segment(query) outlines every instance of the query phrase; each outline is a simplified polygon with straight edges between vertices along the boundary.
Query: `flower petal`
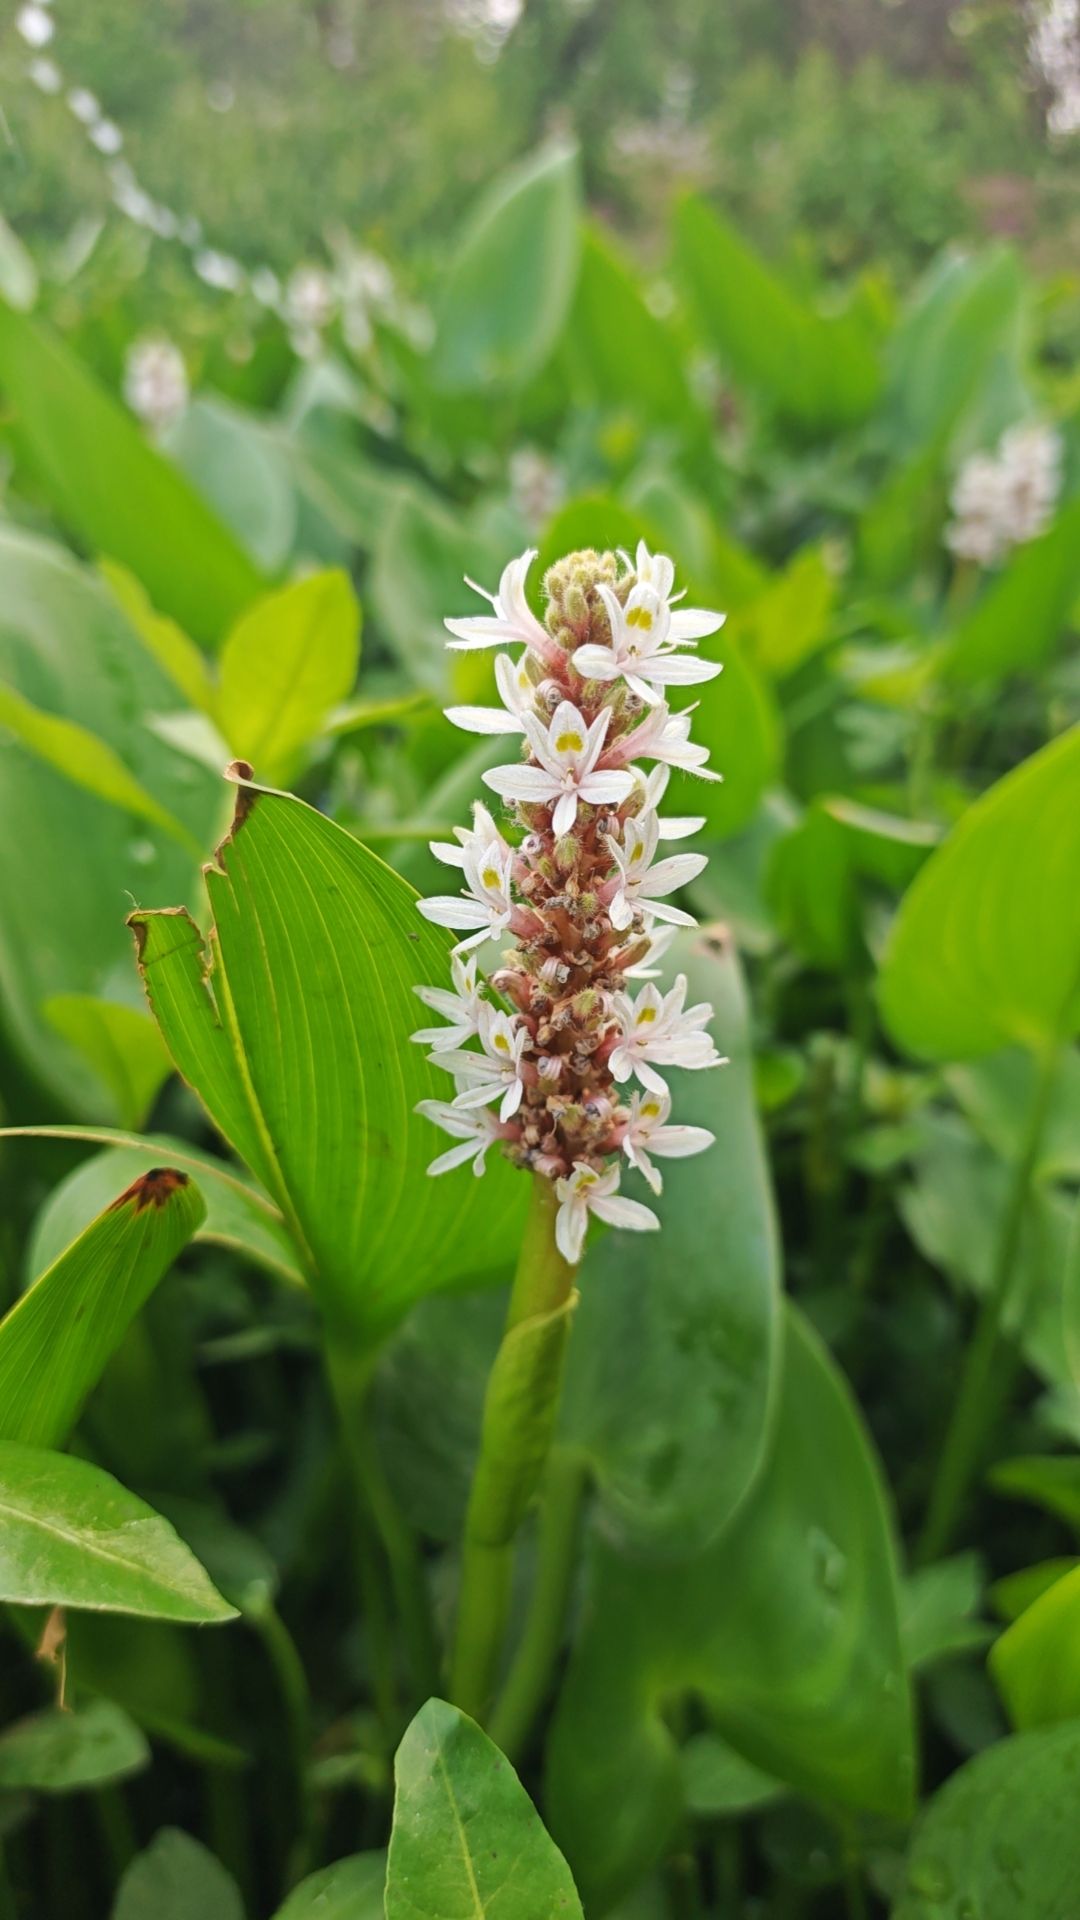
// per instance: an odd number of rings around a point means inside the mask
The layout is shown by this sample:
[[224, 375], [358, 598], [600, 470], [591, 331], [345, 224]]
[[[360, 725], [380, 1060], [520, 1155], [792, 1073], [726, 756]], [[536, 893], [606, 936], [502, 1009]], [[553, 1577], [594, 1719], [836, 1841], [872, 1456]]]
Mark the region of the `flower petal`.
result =
[[468, 706], [454, 706], [444, 709], [445, 717], [455, 726], [464, 731], [485, 735], [520, 734], [523, 730], [520, 717], [503, 709]]
[[660, 1222], [656, 1214], [643, 1204], [618, 1194], [607, 1197], [595, 1198], [592, 1203], [592, 1211], [601, 1219], [614, 1227], [637, 1231], [659, 1230]]

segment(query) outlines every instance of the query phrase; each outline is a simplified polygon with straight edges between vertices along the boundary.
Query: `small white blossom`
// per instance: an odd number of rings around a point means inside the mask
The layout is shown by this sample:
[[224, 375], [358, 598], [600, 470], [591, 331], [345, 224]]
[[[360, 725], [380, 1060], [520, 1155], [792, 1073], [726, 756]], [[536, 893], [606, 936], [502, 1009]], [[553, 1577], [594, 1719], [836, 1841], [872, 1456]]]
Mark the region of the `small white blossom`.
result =
[[511, 884], [513, 853], [501, 840], [494, 840], [481, 852], [473, 845], [463, 850], [463, 867], [468, 889], [457, 896], [435, 896], [417, 901], [418, 911], [431, 922], [458, 931], [468, 931], [468, 938], [459, 942], [455, 951], [462, 952], [500, 934], [509, 925], [513, 907]]
[[511, 497], [516, 510], [527, 527], [543, 528], [561, 503], [565, 490], [565, 484], [560, 468], [545, 454], [535, 447], [525, 446], [515, 450], [509, 459], [509, 476]]
[[1034, 539], [1049, 526], [1061, 486], [1063, 453], [1061, 437], [1056, 429], [1036, 422], [1013, 426], [1003, 434], [994, 453], [976, 453], [961, 468], [951, 494], [952, 519], [945, 532], [946, 545], [961, 558], [989, 567], [999, 563], [1013, 547]]
[[552, 827], [557, 838], [570, 832], [576, 820], [579, 800], [593, 805], [615, 804], [628, 797], [633, 787], [633, 776], [616, 770], [597, 770], [611, 716], [610, 710], [603, 710], [589, 726], [571, 701], [561, 701], [546, 729], [533, 715], [523, 715], [523, 726], [534, 756], [540, 765], [522, 765], [491, 769], [483, 773], [484, 782], [503, 797], [554, 807]]
[[495, 845], [501, 861], [512, 855], [512, 850], [499, 829], [492, 815], [482, 802], [473, 802], [473, 825], [472, 829], [459, 827], [453, 829], [460, 844], [456, 846], [451, 843], [439, 841], [429, 842], [431, 853], [444, 864], [464, 869], [468, 855], [478, 856]]
[[443, 623], [454, 638], [446, 644], [457, 650], [475, 650], [508, 643], [523, 643], [548, 665], [559, 663], [562, 651], [528, 605], [525, 589], [526, 578], [538, 549], [530, 549], [507, 565], [501, 576], [498, 592], [493, 596], [466, 576], [467, 585], [491, 603], [494, 614], [448, 619]]
[[1065, 137], [1080, 131], [1080, 0], [1050, 0], [1050, 4], [1031, 8], [1032, 26], [1028, 51], [1032, 67], [1049, 88], [1051, 96], [1047, 114], [1047, 128], [1052, 135]]
[[438, 1176], [472, 1160], [474, 1175], [479, 1176], [485, 1172], [485, 1156], [488, 1149], [500, 1136], [500, 1123], [487, 1108], [464, 1110], [450, 1103], [426, 1098], [417, 1104], [414, 1111], [459, 1140], [461, 1144], [446, 1151], [430, 1163], [427, 1169], [429, 1175]]
[[615, 765], [640, 758], [655, 760], [710, 781], [722, 781], [721, 774], [707, 767], [710, 749], [690, 741], [691, 716], [696, 709], [694, 705], [677, 714], [671, 713], [665, 702], [659, 702], [632, 732], [621, 737], [609, 757]]
[[647, 951], [637, 963], [624, 970], [624, 979], [629, 980], [649, 980], [659, 978], [661, 969], [652, 963], [663, 958], [677, 935], [678, 929], [673, 925], [657, 925], [649, 929], [649, 942]]
[[50, 43], [55, 31], [55, 23], [46, 9], [31, 0], [31, 4], [24, 5], [16, 16], [15, 23], [16, 29], [26, 44], [33, 48], [40, 48]]
[[207, 285], [221, 291], [236, 292], [243, 288], [246, 276], [242, 264], [234, 258], [211, 249], [203, 249], [195, 254], [192, 264], [196, 275]]
[[556, 1182], [557, 1195], [560, 1202], [556, 1216], [555, 1237], [559, 1252], [570, 1265], [575, 1265], [581, 1260], [590, 1212], [614, 1227], [640, 1231], [657, 1230], [661, 1222], [648, 1207], [618, 1194], [620, 1172], [617, 1162], [600, 1174], [586, 1162], [576, 1161], [571, 1175]]
[[657, 814], [658, 837], [662, 841], [678, 840], [691, 837], [702, 830], [707, 823], [705, 816], [659, 816], [659, 810], [671, 778], [671, 768], [665, 764], [656, 764], [647, 776], [632, 768], [643, 796], [645, 810], [650, 810]]
[[317, 266], [307, 265], [298, 268], [292, 273], [286, 286], [284, 298], [285, 315], [290, 324], [302, 330], [320, 331], [330, 323], [336, 311], [337, 299], [334, 284], [329, 274]]
[[54, 95], [60, 92], [63, 83], [63, 75], [53, 60], [41, 57], [29, 62], [28, 73], [31, 81], [43, 94]]
[[413, 1042], [430, 1046], [437, 1051], [462, 1047], [479, 1031], [481, 1011], [485, 1004], [482, 992], [477, 983], [477, 959], [472, 955], [466, 960], [456, 954], [451, 957], [451, 971], [454, 991], [418, 985], [413, 990], [424, 1003], [450, 1023], [446, 1026], [424, 1028], [413, 1033], [410, 1037]]
[[[675, 626], [681, 611], [672, 611], [664, 594], [638, 579], [623, 606], [612, 589], [602, 582], [597, 588], [608, 615], [611, 634], [610, 646], [588, 644], [577, 649], [573, 656], [575, 668], [590, 680], [610, 681], [622, 677], [633, 692], [653, 704], [661, 698], [656, 690], [659, 686], [701, 684], [716, 677], [722, 670], [721, 664], [702, 660], [677, 649], [693, 644], [695, 636], [715, 632], [722, 623], [723, 616], [688, 610], [680, 616], [687, 630], [676, 636]], [[668, 557], [657, 555], [654, 568]]]
[[628, 819], [625, 824], [622, 845], [611, 835], [607, 843], [618, 870], [618, 881], [608, 904], [611, 923], [618, 932], [628, 928], [638, 910], [676, 925], [691, 926], [697, 924], [692, 915], [666, 903], [666, 897], [699, 876], [708, 863], [705, 854], [686, 854], [673, 856], [652, 865], [659, 841], [659, 827], [656, 815], [650, 811]]
[[189, 388], [185, 363], [179, 349], [165, 338], [145, 337], [132, 343], [126, 356], [123, 388], [126, 401], [136, 416], [154, 431], [161, 431], [180, 416], [187, 404]]
[[650, 982], [643, 988], [635, 1001], [621, 991], [612, 995], [612, 1008], [619, 1025], [619, 1038], [610, 1058], [611, 1075], [621, 1084], [634, 1074], [649, 1091], [666, 1095], [668, 1086], [655, 1070], [656, 1065], [676, 1066], [697, 1070], [724, 1064], [705, 1029], [714, 1012], [710, 1004], [704, 1002], [683, 1011], [689, 981], [681, 974], [665, 996]]
[[120, 152], [123, 146], [123, 136], [121, 130], [115, 123], [107, 119], [99, 119], [89, 130], [89, 137], [93, 145], [104, 154], [111, 156]]
[[483, 1051], [439, 1050], [429, 1056], [430, 1061], [452, 1072], [460, 1087], [453, 1104], [464, 1111], [485, 1105], [502, 1095], [498, 1119], [504, 1123], [513, 1118], [523, 1099], [524, 1085], [521, 1075], [522, 1056], [529, 1037], [527, 1027], [516, 1017], [483, 1002], [480, 1011], [478, 1034]]
[[76, 118], [84, 125], [91, 126], [101, 117], [100, 103], [92, 92], [84, 88], [73, 88], [68, 95], [68, 106]]
[[715, 1143], [715, 1135], [709, 1130], [695, 1125], [667, 1125], [671, 1109], [670, 1094], [646, 1093], [633, 1095], [622, 1147], [629, 1162], [642, 1173], [654, 1193], [661, 1194], [662, 1178], [649, 1155], [674, 1158], [688, 1157], [706, 1150]]
[[508, 654], [498, 654], [494, 667], [496, 684], [503, 706], [499, 709], [473, 706], [452, 706], [445, 709], [445, 717], [462, 730], [487, 735], [519, 734], [524, 732], [524, 714], [533, 709], [536, 687], [528, 671], [526, 651], [515, 664]]

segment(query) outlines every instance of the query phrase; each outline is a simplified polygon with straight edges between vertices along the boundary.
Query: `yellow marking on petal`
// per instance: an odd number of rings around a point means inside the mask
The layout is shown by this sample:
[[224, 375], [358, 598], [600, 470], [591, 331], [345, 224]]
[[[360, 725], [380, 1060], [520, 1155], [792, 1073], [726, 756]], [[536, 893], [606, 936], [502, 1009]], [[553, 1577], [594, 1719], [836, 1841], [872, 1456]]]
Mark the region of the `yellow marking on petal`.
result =
[[643, 1103], [639, 1111], [639, 1118], [655, 1118], [659, 1116], [660, 1110], [659, 1102], [652, 1100]]
[[656, 1009], [650, 1006], [646, 1006], [638, 1011], [636, 1015], [636, 1025], [649, 1024], [654, 1022], [657, 1016]]
[[509, 1042], [505, 1034], [500, 1032], [495, 1035], [493, 1043], [497, 1050], [508, 1054], [510, 1050]]
[[654, 623], [652, 611], [647, 606], [636, 606], [630, 608], [626, 615], [626, 625], [640, 627], [646, 632], [650, 631]]
[[567, 731], [559, 735], [556, 744], [556, 751], [560, 753], [571, 751], [576, 752], [582, 751], [584, 747], [584, 742], [580, 734], [574, 731]]
[[482, 881], [485, 886], [491, 888], [499, 888], [501, 885], [501, 876], [497, 869], [489, 867], [482, 872]]

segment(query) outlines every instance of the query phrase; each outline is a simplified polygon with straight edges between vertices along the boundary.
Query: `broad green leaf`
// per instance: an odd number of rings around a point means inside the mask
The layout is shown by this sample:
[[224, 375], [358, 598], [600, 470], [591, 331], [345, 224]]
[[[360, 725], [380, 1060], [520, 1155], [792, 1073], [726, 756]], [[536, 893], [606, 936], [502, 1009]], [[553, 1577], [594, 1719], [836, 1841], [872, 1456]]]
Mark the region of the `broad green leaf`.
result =
[[124, 1711], [108, 1700], [91, 1701], [74, 1713], [56, 1708], [43, 1710], [8, 1727], [0, 1736], [0, 1790], [24, 1790], [63, 1793], [110, 1784], [143, 1770], [151, 1756], [143, 1733]]
[[[485, 1180], [430, 1182], [425, 1167], [438, 1150], [438, 1133], [413, 1113], [418, 1099], [446, 1092], [439, 1076], [409, 1039], [418, 1018], [413, 984], [443, 980], [451, 941], [421, 919], [409, 886], [341, 828], [292, 797], [242, 786], [234, 828], [206, 877], [217, 937], [214, 969], [206, 985], [192, 925], [175, 915], [136, 916], [150, 997], [177, 1065], [277, 1201], [306, 1255], [305, 1264], [325, 1310], [354, 1329], [388, 1331], [415, 1298], [444, 1286], [485, 1283], [512, 1264], [529, 1185], [494, 1155]], [[210, 991], [224, 1012], [228, 1033], [218, 1026]]]
[[189, 831], [144, 788], [110, 745], [76, 722], [45, 711], [23, 697], [15, 688], [0, 683], [0, 727], [13, 735], [28, 751], [75, 785], [128, 814], [146, 820], [173, 838], [197, 860], [202, 850]]
[[205, 656], [172, 619], [155, 611], [148, 595], [134, 574], [118, 563], [106, 558], [99, 562], [99, 572], [124, 613], [131, 628], [191, 707], [209, 714], [215, 701], [213, 681]]
[[[79, 1697], [89, 1694], [115, 1701], [153, 1739], [202, 1766], [236, 1772], [251, 1764], [251, 1754], [229, 1737], [228, 1705], [213, 1682], [215, 1664], [196, 1635], [169, 1621], [117, 1612], [69, 1611], [67, 1617], [67, 1678]], [[218, 1656], [228, 1659], [229, 1649], [221, 1648]]]
[[[1031, 1111], [1038, 1068], [1029, 1051], [1015, 1048], [949, 1067], [945, 1076], [948, 1087], [982, 1138], [1006, 1161], [1019, 1158], [1025, 1116]], [[1039, 1148], [1036, 1172], [1042, 1178], [1080, 1179], [1080, 1052], [1072, 1047], [1062, 1054], [1054, 1079]]]
[[537, 561], [530, 576], [534, 608], [540, 609], [540, 586], [549, 567], [569, 553], [590, 548], [599, 551], [624, 549], [633, 554], [638, 538], [645, 538], [652, 547], [656, 545], [655, 535], [644, 514], [603, 493], [590, 493], [578, 496], [562, 505], [545, 530]]
[[199, 1191], [182, 1170], [158, 1166], [141, 1173], [127, 1190], [98, 1216], [18, 1300], [0, 1323], [0, 1439], [45, 1447], [65, 1440], [85, 1400], [136, 1313], [190, 1239], [206, 1211]]
[[55, 1138], [103, 1145], [111, 1150], [87, 1160], [54, 1189], [36, 1225], [27, 1267], [32, 1276], [44, 1271], [85, 1226], [141, 1173], [163, 1162], [195, 1175], [206, 1206], [206, 1217], [192, 1237], [228, 1247], [294, 1285], [303, 1284], [296, 1253], [276, 1208], [239, 1170], [214, 1155], [168, 1135], [133, 1136], [109, 1128], [45, 1127], [0, 1129], [0, 1138]]
[[957, 630], [944, 655], [944, 671], [957, 682], [994, 684], [1015, 673], [1034, 674], [1040, 669], [1067, 627], [1080, 585], [1080, 500], [1074, 500], [1063, 510], [1051, 528], [1038, 539], [1020, 548]]
[[989, 1476], [989, 1483], [995, 1492], [1008, 1498], [1029, 1501], [1058, 1518], [1080, 1536], [1080, 1456], [1070, 1454], [1020, 1456], [996, 1462]]
[[843, 826], [820, 800], [813, 801], [800, 822], [773, 845], [766, 873], [766, 895], [780, 933], [809, 964], [841, 971], [857, 956], [860, 947], [859, 906], [852, 850]]
[[[137, 981], [124, 920], [133, 899], [150, 906], [185, 897], [196, 881], [196, 860], [162, 829], [97, 798], [8, 737], [0, 755], [0, 819], [19, 828], [0, 834], [0, 983], [5, 1028], [16, 1050], [42, 1083], [54, 1112], [102, 1120], [114, 1117], [98, 1076], [43, 1017], [41, 1004], [56, 993], [76, 993], [117, 1000], [137, 998]], [[176, 709], [180, 696], [146, 651], [104, 586], [58, 547], [0, 525], [0, 576], [3, 582], [3, 612], [0, 616], [0, 678], [49, 715], [75, 722], [105, 744], [168, 815], [179, 820], [200, 849], [210, 847], [221, 808], [221, 781], [161, 745], [143, 725], [142, 716]]]
[[86, 1059], [110, 1093], [120, 1126], [136, 1129], [145, 1119], [160, 1088], [172, 1070], [171, 1062], [154, 1022], [142, 1010], [89, 995], [67, 994], [52, 996], [44, 1002], [42, 1011], [52, 1027]]
[[324, 729], [326, 733], [336, 737], [363, 731], [373, 726], [391, 725], [428, 716], [431, 712], [433, 704], [431, 696], [421, 690], [383, 699], [359, 699], [348, 701], [336, 707], [327, 720]]
[[1066, 1574], [1075, 1570], [1080, 1563], [1076, 1556], [1058, 1556], [1021, 1569], [994, 1582], [989, 1590], [988, 1599], [998, 1617], [1008, 1623], [1015, 1620], [1037, 1601], [1046, 1591]]
[[174, 1827], [162, 1827], [148, 1847], [131, 1862], [123, 1874], [110, 1920], [244, 1920], [243, 1904], [235, 1883], [214, 1855], [188, 1834]]
[[1055, 1582], [1028, 1606], [998, 1640], [990, 1654], [990, 1669], [1007, 1708], [1011, 1723], [1019, 1732], [1080, 1717], [1080, 1570], [1073, 1569]]
[[[900, 1640], [894, 1544], [881, 1475], [852, 1398], [823, 1348], [789, 1308], [778, 1418], [769, 1459], [751, 1494], [725, 1533], [702, 1554], [657, 1565], [618, 1555], [601, 1537], [594, 1542], [583, 1626], [557, 1710], [549, 1749], [547, 1806], [553, 1833], [569, 1857], [587, 1904], [599, 1910], [653, 1866], [670, 1840], [685, 1806], [678, 1753], [664, 1710], [682, 1694], [700, 1698], [721, 1736], [754, 1765], [812, 1798], [900, 1820], [910, 1812], [914, 1768], [911, 1704]], [[725, 1441], [720, 1434], [712, 1456], [720, 1469]]]
[[297, 503], [289, 458], [272, 429], [220, 397], [197, 396], [167, 430], [163, 442], [168, 453], [264, 577], [282, 571], [289, 557], [297, 532]]
[[90, 548], [131, 567], [156, 605], [200, 641], [214, 641], [260, 589], [260, 575], [234, 539], [178, 471], [147, 443], [132, 420], [67, 350], [29, 319], [0, 305], [0, 386], [12, 404], [20, 431], [60, 520]]
[[1080, 1009], [1080, 729], [1075, 727], [1020, 765], [975, 802], [923, 868], [902, 901], [882, 959], [879, 994], [884, 1019], [898, 1045], [924, 1058], [952, 1061], [973, 1057], [1015, 1042], [1038, 1051], [1073, 1034]]
[[275, 1915], [273, 1920], [384, 1920], [384, 1891], [386, 1875], [386, 1855], [380, 1852], [370, 1852], [345, 1858], [309, 1876], [298, 1885]]
[[473, 1721], [442, 1700], [429, 1700], [408, 1728], [396, 1757], [394, 1818], [386, 1870], [385, 1920], [435, 1920], [435, 1916], [460, 1916], [460, 1920], [555, 1920], [560, 1914], [581, 1920], [581, 1906], [567, 1864], [549, 1837], [509, 1762]]
[[825, 644], [829, 636], [830, 618], [836, 594], [836, 581], [819, 547], [802, 548], [760, 594], [738, 610], [729, 623], [752, 665], [769, 677], [781, 678], [797, 669]]
[[319, 735], [330, 712], [354, 687], [359, 655], [360, 613], [348, 575], [334, 571], [311, 575], [253, 604], [229, 633], [221, 655], [217, 719], [231, 750], [251, 762], [268, 781], [288, 776], [300, 751]]
[[706, 998], [717, 1009], [711, 1032], [730, 1066], [679, 1076], [675, 1095], [680, 1122], [707, 1126], [717, 1137], [707, 1154], [664, 1164], [664, 1194], [653, 1202], [664, 1228], [658, 1237], [610, 1233], [588, 1247], [564, 1390], [562, 1441], [586, 1454], [598, 1483], [607, 1535], [669, 1554], [704, 1547], [724, 1529], [760, 1470], [767, 1444], [780, 1347], [779, 1254], [772, 1196], [755, 1110], [748, 1006], [732, 945], [705, 931], [681, 935], [665, 963], [666, 985], [678, 971], [690, 977], [690, 1004]]
[[708, 604], [728, 613], [743, 607], [763, 593], [769, 582], [769, 572], [760, 561], [717, 523], [715, 505], [706, 495], [694, 493], [678, 478], [663, 468], [647, 468], [633, 479], [624, 492], [628, 507], [643, 514], [653, 533], [652, 544], [674, 556], [680, 576], [686, 571]]
[[1027, 1920], [1047, 1920], [1070, 1913], [1080, 1875], [1080, 1823], [1076, 1821], [1074, 1783], [1080, 1768], [1080, 1722], [1004, 1739], [960, 1769], [939, 1791], [919, 1823], [908, 1855], [905, 1884], [892, 1910], [892, 1920]]
[[683, 368], [683, 357], [673, 333], [646, 307], [635, 272], [620, 259], [608, 240], [595, 228], [588, 228], [584, 237], [579, 274], [564, 347], [572, 375], [591, 397], [634, 418], [657, 422], [670, 432], [693, 420], [695, 410]]
[[826, 318], [800, 302], [726, 222], [701, 200], [689, 198], [678, 209], [675, 223], [677, 272], [698, 314], [704, 332], [734, 372], [788, 420], [810, 432], [854, 424], [870, 410], [880, 385], [877, 357], [865, 316], [853, 307], [845, 314]]
[[538, 371], [555, 344], [568, 312], [577, 273], [579, 188], [576, 148], [561, 142], [545, 148], [497, 180], [479, 202], [456, 249], [437, 304], [437, 329], [431, 364], [434, 383], [448, 393], [520, 385]]
[[138, 1615], [193, 1624], [212, 1624], [231, 1619], [235, 1612], [213, 1588], [202, 1568], [166, 1521], [107, 1474], [84, 1460], [6, 1441], [0, 1443], [0, 1599], [22, 1605], [47, 1605]]

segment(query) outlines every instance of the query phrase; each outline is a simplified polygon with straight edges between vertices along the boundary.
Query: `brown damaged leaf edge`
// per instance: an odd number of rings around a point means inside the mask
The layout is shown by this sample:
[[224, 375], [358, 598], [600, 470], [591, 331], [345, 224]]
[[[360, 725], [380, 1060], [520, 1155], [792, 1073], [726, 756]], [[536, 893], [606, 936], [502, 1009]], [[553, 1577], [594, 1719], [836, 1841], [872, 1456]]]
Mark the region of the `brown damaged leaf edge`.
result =
[[225, 770], [225, 778], [237, 785], [237, 791], [233, 821], [225, 843], [232, 839], [247, 819], [255, 804], [261, 790], [250, 785], [254, 780], [254, 768], [248, 761], [237, 759], [229, 763]]
[[188, 1175], [180, 1169], [165, 1167], [147, 1169], [109, 1206], [108, 1211], [116, 1211], [133, 1201], [135, 1214], [150, 1206], [163, 1210], [173, 1195], [190, 1184]]

